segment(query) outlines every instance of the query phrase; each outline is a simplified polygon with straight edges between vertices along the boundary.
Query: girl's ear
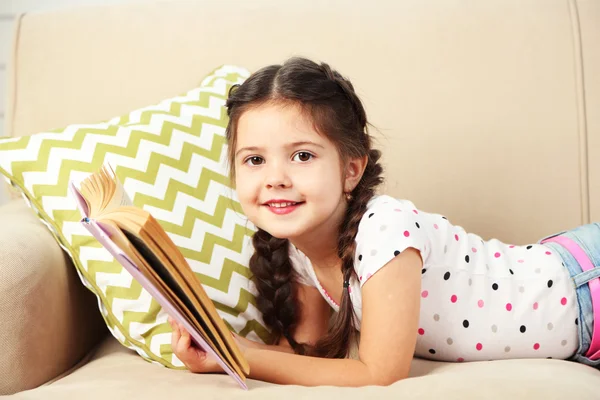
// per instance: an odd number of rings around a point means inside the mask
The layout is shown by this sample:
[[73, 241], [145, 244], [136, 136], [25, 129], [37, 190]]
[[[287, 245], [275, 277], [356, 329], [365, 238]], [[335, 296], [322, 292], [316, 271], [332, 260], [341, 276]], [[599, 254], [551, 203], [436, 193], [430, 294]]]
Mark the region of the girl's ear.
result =
[[368, 156], [366, 155], [360, 158], [350, 159], [347, 163], [345, 171], [344, 191], [347, 193], [352, 191], [357, 186], [361, 179], [368, 162]]

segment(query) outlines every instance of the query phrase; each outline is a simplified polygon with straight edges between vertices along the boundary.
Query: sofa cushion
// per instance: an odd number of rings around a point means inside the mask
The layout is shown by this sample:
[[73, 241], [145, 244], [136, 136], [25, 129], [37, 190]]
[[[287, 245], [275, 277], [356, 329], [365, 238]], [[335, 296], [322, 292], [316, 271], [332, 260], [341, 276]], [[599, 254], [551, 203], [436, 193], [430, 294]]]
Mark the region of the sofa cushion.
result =
[[96, 302], [94, 296], [82, 286], [77, 275], [64, 253], [53, 239], [51, 234], [26, 206], [23, 201], [19, 200], [0, 206], [0, 295], [0, 383], [0, 396], [36, 387], [69, 369], [89, 352], [107, 332], [99, 313], [89, 313]]
[[597, 399], [600, 373], [597, 369], [570, 361], [539, 359], [507, 360], [457, 363], [445, 363], [413, 358], [409, 379], [399, 381], [389, 386], [345, 387], [322, 386], [312, 387], [278, 385], [251, 379], [247, 382], [250, 391], [244, 392], [226, 374], [194, 374], [187, 371], [159, 370], [126, 352], [112, 337], [108, 337], [92, 356], [90, 362], [82, 366], [71, 374], [47, 386], [32, 390], [22, 396], [16, 394], [15, 399], [40, 399], [49, 400], [86, 398], [90, 400], [127, 397], [132, 393], [142, 399], [183, 398], [223, 399], [238, 398], [263, 400], [268, 399], [309, 399], [314, 400], [338, 398], [343, 399], [425, 399], [454, 400], [477, 399], [497, 400], [516, 399]]
[[225, 102], [228, 91], [233, 84], [242, 82], [249, 74], [248, 70], [232, 66], [222, 66], [209, 74], [200, 85], [184, 94], [100, 123], [75, 125], [26, 137], [0, 140], [0, 171], [19, 189], [40, 218], [49, 228], [59, 243], [71, 257], [84, 285], [98, 297], [99, 308], [113, 336], [147, 360], [173, 368], [183, 368], [183, 363], [174, 356], [170, 347], [171, 329], [165, 312], [131, 276], [87, 231], [80, 223], [81, 216], [68, 192], [69, 179], [79, 181], [106, 163], [111, 165], [134, 204], [152, 213], [180, 249], [230, 329], [257, 341], [269, 341], [269, 334], [254, 303], [254, 288], [249, 279], [248, 261], [251, 254], [251, 237], [254, 228], [244, 217], [229, 181], [224, 133], [227, 122]]

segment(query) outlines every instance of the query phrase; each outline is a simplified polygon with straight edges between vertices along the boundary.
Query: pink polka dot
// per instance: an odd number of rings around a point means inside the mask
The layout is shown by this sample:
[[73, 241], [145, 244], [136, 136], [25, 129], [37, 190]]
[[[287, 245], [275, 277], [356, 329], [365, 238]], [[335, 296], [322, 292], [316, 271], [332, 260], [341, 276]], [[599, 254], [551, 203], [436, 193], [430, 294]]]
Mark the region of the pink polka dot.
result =
[[483, 346], [482, 345], [481, 343], [477, 343], [476, 348], [478, 351], [481, 351]]
[[511, 303], [507, 303], [506, 305], [506, 309], [507, 311], [511, 311], [512, 309], [512, 305]]
[[414, 213], [417, 214], [418, 214], [418, 211], [417, 210], [413, 210]]
[[501, 255], [501, 253], [497, 252], [493, 255], [497, 258], [499, 258]]
[[480, 308], [483, 308], [484, 306], [484, 301], [480, 299], [477, 304], [478, 304], [479, 309]]
[[545, 253], [546, 255], [550, 255], [553, 254], [549, 251], [546, 251]]
[[519, 259], [518, 261], [519, 263], [523, 263], [525, 261], [523, 259]]
[[540, 344], [539, 343], [535, 343], [533, 346], [533, 347], [534, 350], [538, 350], [540, 348]]
[[436, 224], [433, 225], [435, 229], [439, 229], [439, 226]]
[[534, 302], [533, 307], [534, 310], [537, 310], [538, 308], [538, 302]]
[[370, 273], [368, 273], [366, 277], [366, 281], [367, 280], [373, 275]]
[[566, 297], [564, 297], [561, 299], [561, 303], [563, 306], [567, 304], [567, 300]]
[[509, 248], [513, 248], [516, 246], [514, 245], [510, 245]]
[[410, 232], [408, 231], [404, 231], [404, 235], [405, 237], [409, 237], [410, 236]]
[[419, 328], [418, 331], [419, 335], [424, 335], [425, 332], [423, 328]]
[[458, 234], [455, 234], [455, 240], [458, 241], [459, 241], [459, 237]]
[[460, 357], [456, 360], [459, 362], [464, 362], [464, 358]]
[[394, 209], [394, 211], [399, 212], [403, 211], [400, 209], [396, 209], [398, 208]]
[[351, 293], [352, 292], [352, 288], [350, 287], [348, 287], [348, 292]]
[[451, 300], [452, 303], [456, 303], [457, 299], [457, 296], [456, 295], [452, 295], [450, 300]]
[[424, 299], [425, 298], [428, 296], [428, 292], [429, 291], [426, 290], [422, 291], [421, 295]]
[[361, 275], [359, 278], [361, 282], [363, 278], [363, 277]]
[[475, 254], [477, 251], [477, 249], [473, 247], [472, 250]]

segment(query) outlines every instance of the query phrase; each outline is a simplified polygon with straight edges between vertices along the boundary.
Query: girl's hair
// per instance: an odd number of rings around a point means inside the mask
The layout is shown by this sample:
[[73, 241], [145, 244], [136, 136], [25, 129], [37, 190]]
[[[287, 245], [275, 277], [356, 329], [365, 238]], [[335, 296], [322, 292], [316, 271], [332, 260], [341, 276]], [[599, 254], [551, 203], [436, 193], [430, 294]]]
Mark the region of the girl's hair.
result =
[[[226, 130], [231, 176], [235, 178], [235, 165], [236, 131], [239, 118], [245, 111], [268, 103], [277, 104], [295, 104], [311, 120], [316, 131], [328, 138], [337, 148], [342, 162], [355, 158], [368, 156], [368, 162], [360, 182], [352, 192], [344, 218], [339, 229], [337, 252], [342, 262], [343, 281], [349, 281], [354, 272], [355, 239], [359, 223], [376, 188], [382, 181], [382, 168], [378, 162], [382, 153], [372, 148], [372, 140], [367, 130], [368, 123], [364, 108], [351, 83], [325, 63], [318, 64], [305, 58], [295, 57], [280, 65], [267, 66], [252, 74], [243, 84], [232, 87], [226, 105], [230, 119]], [[249, 265], [258, 292], [257, 307], [262, 312], [264, 322], [271, 331], [276, 344], [282, 336], [287, 339], [296, 353], [331, 358], [343, 358], [348, 355], [349, 347], [356, 334], [353, 322], [355, 317], [348, 290], [344, 287], [340, 309], [327, 334], [314, 345], [295, 342], [293, 335], [299, 314], [297, 299], [292, 282], [296, 276], [288, 254], [288, 240], [276, 238], [259, 228], [253, 237], [254, 252]]]

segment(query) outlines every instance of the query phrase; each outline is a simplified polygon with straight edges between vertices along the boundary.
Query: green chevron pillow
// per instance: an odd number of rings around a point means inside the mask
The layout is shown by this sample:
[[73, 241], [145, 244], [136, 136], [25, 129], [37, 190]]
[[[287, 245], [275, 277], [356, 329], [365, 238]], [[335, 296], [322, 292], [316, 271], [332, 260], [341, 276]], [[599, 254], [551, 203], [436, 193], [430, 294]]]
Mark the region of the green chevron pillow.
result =
[[28, 137], [0, 139], [0, 172], [18, 189], [72, 259], [84, 285], [98, 297], [100, 310], [112, 334], [125, 346], [135, 351], [147, 360], [172, 368], [183, 368], [183, 364], [172, 352], [170, 344], [171, 331], [165, 312], [131, 276], [79, 223], [81, 217], [68, 191], [68, 179], [79, 181], [100, 168], [105, 161], [111, 165], [135, 205], [151, 212], [178, 246], [215, 304], [220, 315], [231, 330], [257, 341], [268, 342], [269, 334], [255, 305], [255, 289], [249, 279], [248, 261], [252, 251], [250, 240], [254, 227], [245, 219], [228, 176], [226, 144], [224, 134], [227, 121], [225, 102], [229, 87], [248, 78], [249, 72], [242, 68], [225, 65], [211, 72], [199, 86], [182, 95], [101, 123], [69, 126], [63, 129], [39, 133]]

